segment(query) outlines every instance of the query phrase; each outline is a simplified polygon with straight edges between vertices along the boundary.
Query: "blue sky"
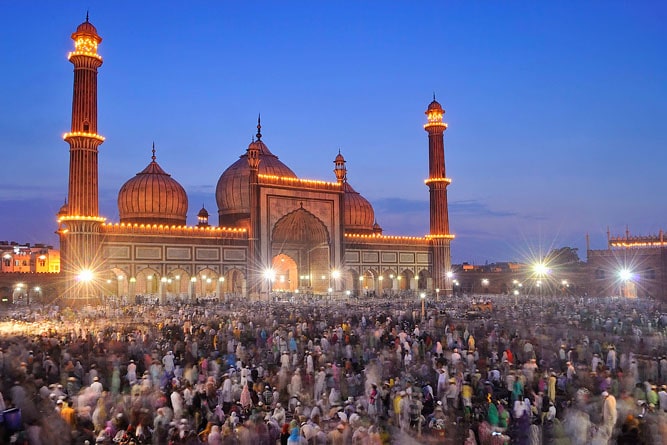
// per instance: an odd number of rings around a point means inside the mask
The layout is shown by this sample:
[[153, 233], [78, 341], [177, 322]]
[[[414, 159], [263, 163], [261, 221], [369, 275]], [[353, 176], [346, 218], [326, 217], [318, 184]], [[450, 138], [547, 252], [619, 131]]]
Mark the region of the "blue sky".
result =
[[387, 234], [422, 235], [428, 233], [427, 144], [423, 113], [434, 91], [445, 110], [449, 128], [445, 135], [447, 174], [454, 179], [449, 191], [453, 260], [474, 262], [523, 260], [526, 251], [564, 246], [578, 247], [584, 257], [585, 235], [590, 232], [592, 248], [604, 248], [607, 225], [613, 233], [652, 234], [665, 227], [667, 177], [664, 173], [667, 112], [667, 5], [663, 2], [272, 2], [166, 2], [101, 1], [41, 2], [0, 2], [0, 148], [3, 158], [3, 186], [0, 190], [0, 239], [57, 244], [55, 216], [67, 193], [68, 146], [60, 136], [70, 128], [72, 68], [65, 56], [72, 47], [70, 36], [90, 9], [90, 19], [104, 39], [98, 50], [105, 60], [99, 75], [99, 130], [107, 139], [100, 149], [100, 207], [103, 215], [117, 222], [116, 194], [124, 182], [148, 165], [154, 140], [160, 165], [185, 187], [190, 199], [189, 221], [193, 223], [202, 202], [213, 216], [217, 213], [213, 189], [221, 173], [244, 152], [255, 130], [257, 113], [262, 113], [264, 142], [302, 178], [333, 180], [333, 160], [339, 149], [346, 158], [350, 183], [374, 205], [378, 221]]

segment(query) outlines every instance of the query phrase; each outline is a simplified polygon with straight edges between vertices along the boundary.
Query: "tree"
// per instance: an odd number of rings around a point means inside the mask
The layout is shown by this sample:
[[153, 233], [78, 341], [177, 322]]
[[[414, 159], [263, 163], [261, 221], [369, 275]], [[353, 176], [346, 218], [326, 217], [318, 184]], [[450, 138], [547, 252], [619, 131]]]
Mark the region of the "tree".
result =
[[566, 247], [562, 247], [560, 248], [551, 250], [546, 256], [546, 260], [547, 264], [554, 266], [561, 266], [574, 265], [580, 263], [580, 259], [578, 255], [578, 248]]

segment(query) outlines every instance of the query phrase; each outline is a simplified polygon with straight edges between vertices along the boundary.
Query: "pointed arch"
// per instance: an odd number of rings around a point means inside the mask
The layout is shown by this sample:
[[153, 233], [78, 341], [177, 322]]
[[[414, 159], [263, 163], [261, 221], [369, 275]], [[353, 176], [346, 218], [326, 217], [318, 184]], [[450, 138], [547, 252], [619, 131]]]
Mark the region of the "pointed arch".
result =
[[327, 293], [332, 284], [332, 273], [330, 243], [330, 235], [326, 226], [320, 219], [302, 207], [301, 207], [280, 218], [273, 227], [271, 237], [271, 251], [272, 265], [275, 258], [289, 258], [294, 261], [295, 268], [291, 269], [293, 276], [289, 278], [293, 284], [294, 290], [300, 289], [306, 292], [321, 294]]

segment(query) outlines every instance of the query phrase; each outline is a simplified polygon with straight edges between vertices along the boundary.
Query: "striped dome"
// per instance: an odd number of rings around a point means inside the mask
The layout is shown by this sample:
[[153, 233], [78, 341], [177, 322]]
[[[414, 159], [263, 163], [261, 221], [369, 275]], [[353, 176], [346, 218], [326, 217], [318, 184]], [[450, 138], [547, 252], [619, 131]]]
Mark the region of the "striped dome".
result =
[[188, 206], [188, 200], [187, 195], [183, 187], [159, 166], [155, 159], [155, 154], [153, 153], [152, 161], [145, 169], [129, 180], [121, 187], [118, 197], [118, 205], [121, 223], [163, 224], [168, 225], [185, 225]]
[[355, 233], [372, 233], [375, 220], [374, 211], [372, 206], [369, 201], [356, 191], [352, 187], [348, 182], [344, 182], [344, 211], [345, 231]]

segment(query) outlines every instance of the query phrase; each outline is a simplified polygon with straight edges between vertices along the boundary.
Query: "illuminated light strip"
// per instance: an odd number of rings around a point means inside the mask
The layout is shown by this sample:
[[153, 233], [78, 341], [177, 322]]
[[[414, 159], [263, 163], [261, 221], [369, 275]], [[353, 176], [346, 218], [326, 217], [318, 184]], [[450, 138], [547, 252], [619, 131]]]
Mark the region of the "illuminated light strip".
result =
[[444, 122], [430, 122], [426, 124], [424, 124], [424, 127], [425, 129], [431, 127], [443, 127], [446, 129], [448, 126], [448, 124]]
[[74, 51], [68, 53], [68, 60], [71, 60], [72, 57], [79, 56], [85, 56], [94, 58], [100, 60], [98, 61], [103, 61], [102, 57], [99, 54], [91, 52], [85, 51]]
[[115, 222], [117, 223], [108, 223], [103, 226], [114, 228], [120, 228], [135, 229], [135, 228], [147, 230], [155, 229], [168, 230], [181, 230], [210, 231], [236, 233], [245, 233], [248, 229], [242, 228], [216, 227], [212, 226], [201, 227], [197, 226], [184, 226], [157, 224], [122, 223]]
[[69, 216], [63, 216], [58, 219], [58, 222], [67, 221], [92, 221], [105, 222], [107, 218], [103, 217], [89, 216], [85, 216], [75, 215], [71, 216], [67, 215]]
[[431, 178], [424, 180], [424, 183], [427, 184], [432, 183], [443, 182], [451, 185], [452, 179], [450, 178], [442, 177], [444, 178]]
[[397, 240], [408, 240], [419, 241], [417, 240], [427, 241], [427, 238], [421, 237], [397, 236], [384, 235], [376, 234], [355, 234], [345, 233], [345, 237], [355, 238], [374, 239]]
[[340, 184], [337, 182], [332, 182], [317, 180], [305, 179], [272, 175], [262, 174], [258, 174], [258, 177], [262, 179], [274, 180], [274, 181], [278, 180], [281, 181], [298, 183], [307, 184], [313, 184], [335, 186], [340, 187]]
[[105, 137], [95, 133], [77, 132], [71, 132], [67, 133], [63, 133], [63, 139], [66, 140], [71, 137], [84, 137], [96, 139], [102, 142], [106, 141], [105, 140]]
[[425, 236], [428, 239], [455, 239], [455, 235], [451, 234], [430, 234]]
[[613, 247], [662, 247], [667, 246], [667, 242], [663, 242], [657, 241], [653, 242], [649, 241], [650, 242], [633, 242], [629, 243], [621, 242], [612, 242], [611, 245]]

